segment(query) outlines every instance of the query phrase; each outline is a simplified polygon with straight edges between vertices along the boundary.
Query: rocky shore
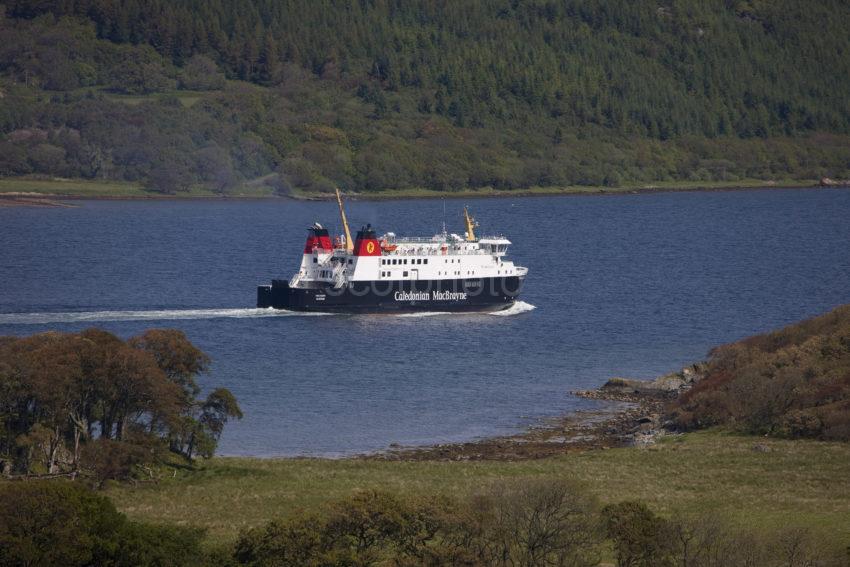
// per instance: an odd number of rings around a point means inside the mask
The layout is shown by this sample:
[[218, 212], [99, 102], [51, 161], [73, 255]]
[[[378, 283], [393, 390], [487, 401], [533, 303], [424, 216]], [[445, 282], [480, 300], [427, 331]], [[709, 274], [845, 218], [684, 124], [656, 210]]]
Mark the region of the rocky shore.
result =
[[699, 381], [704, 373], [701, 365], [694, 365], [649, 381], [623, 378], [612, 378], [598, 389], [570, 392], [574, 396], [600, 401], [600, 407], [592, 410], [581, 410], [553, 419], [515, 435], [490, 438], [464, 443], [441, 444], [423, 447], [391, 447], [388, 451], [361, 457], [370, 460], [428, 461], [512, 461], [544, 458], [579, 451], [629, 446], [645, 447], [654, 444], [662, 436], [675, 434], [664, 419], [665, 405]]

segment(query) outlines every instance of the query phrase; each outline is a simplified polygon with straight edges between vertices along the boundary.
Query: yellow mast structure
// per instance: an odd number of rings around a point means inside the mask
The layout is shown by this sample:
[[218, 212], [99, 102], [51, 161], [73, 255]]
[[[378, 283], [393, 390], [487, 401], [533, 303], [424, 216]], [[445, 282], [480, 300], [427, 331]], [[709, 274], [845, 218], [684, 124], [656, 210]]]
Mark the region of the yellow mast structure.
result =
[[466, 227], [466, 240], [473, 243], [476, 239], [474, 232], [474, 229], [476, 225], [474, 218], [470, 217], [467, 207], [464, 207], [464, 216]]
[[353, 243], [348, 223], [346, 217], [339, 189], [335, 187], [336, 196], [338, 204], [342, 222], [344, 230], [346, 242], [346, 250], [349, 254], [353, 252]]

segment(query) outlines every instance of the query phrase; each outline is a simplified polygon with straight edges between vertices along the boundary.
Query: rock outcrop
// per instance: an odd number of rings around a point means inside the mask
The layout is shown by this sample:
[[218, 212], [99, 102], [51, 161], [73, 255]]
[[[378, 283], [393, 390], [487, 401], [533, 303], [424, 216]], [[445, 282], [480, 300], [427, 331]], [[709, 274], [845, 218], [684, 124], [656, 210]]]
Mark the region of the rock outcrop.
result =
[[675, 398], [692, 387], [703, 378], [705, 371], [704, 364], [696, 364], [684, 368], [678, 372], [667, 374], [651, 380], [642, 380], [617, 377], [609, 380], [599, 389], [573, 392], [577, 396], [590, 399], [630, 402], [637, 405], [636, 413], [623, 412], [615, 430], [610, 431], [611, 435], [617, 437], [622, 445], [645, 446], [654, 444], [658, 437], [672, 433], [664, 420], [664, 406], [667, 401]]

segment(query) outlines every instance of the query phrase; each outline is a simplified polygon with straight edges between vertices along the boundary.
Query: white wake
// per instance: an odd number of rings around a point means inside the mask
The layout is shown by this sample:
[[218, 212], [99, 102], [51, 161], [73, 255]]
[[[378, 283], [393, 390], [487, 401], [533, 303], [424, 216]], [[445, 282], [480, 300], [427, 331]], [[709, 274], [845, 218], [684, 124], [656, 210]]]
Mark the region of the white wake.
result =
[[[226, 309], [147, 310], [120, 310], [77, 312], [58, 312], [12, 313], [0, 314], [0, 325], [29, 324], [36, 325], [45, 324], [132, 321], [155, 321], [233, 318], [257, 318], [299, 316], [314, 316], [333, 315], [333, 313], [309, 312], [299, 312], [269, 308], [232, 308]], [[486, 312], [485, 315], [502, 316], [513, 316], [533, 310], [535, 306], [519, 300], [508, 309], [495, 312]], [[473, 315], [478, 313], [423, 312], [395, 315], [399, 317], [426, 317], [448, 315]]]
[[496, 316], [511, 316], [529, 312], [537, 308], [533, 305], [523, 301], [516, 301], [512, 306], [505, 310], [488, 313], [488, 314]]
[[440, 316], [474, 316], [478, 315], [503, 316], [510, 316], [517, 315], [534, 310], [537, 307], [523, 301], [518, 301], [510, 307], [501, 311], [485, 312], [441, 312], [437, 311], [431, 312], [420, 312], [400, 314], [394, 316], [401, 318], [414, 318]]
[[0, 314], [0, 324], [39, 324], [123, 321], [187, 320], [198, 319], [278, 317], [287, 316], [326, 315], [322, 313], [304, 313], [268, 308], [232, 308], [230, 309], [197, 309], [175, 310], [146, 310], [142, 311], [124, 310], [80, 312], [62, 312], [18, 313]]

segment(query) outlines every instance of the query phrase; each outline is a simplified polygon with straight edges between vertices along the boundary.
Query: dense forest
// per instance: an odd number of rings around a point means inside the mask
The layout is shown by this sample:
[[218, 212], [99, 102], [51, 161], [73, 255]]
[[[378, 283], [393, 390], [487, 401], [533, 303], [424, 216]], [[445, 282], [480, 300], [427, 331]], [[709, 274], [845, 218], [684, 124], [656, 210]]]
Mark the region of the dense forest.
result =
[[243, 417], [234, 396], [225, 388], [212, 389], [205, 398], [198, 398], [201, 390], [196, 377], [207, 369], [210, 359], [189, 341], [181, 331], [154, 329], [125, 341], [103, 330], [90, 329], [79, 333], [48, 332], [22, 338], [0, 337], [0, 471], [4, 476], [59, 475], [84, 478], [99, 487], [108, 479], [129, 479], [142, 468], [167, 462], [172, 454], [189, 461], [195, 456], [212, 457], [227, 420]]
[[752, 337], [714, 349], [707, 364], [706, 375], [693, 389], [680, 396], [674, 404], [672, 414], [681, 427], [692, 428], [722, 425], [750, 433], [791, 437], [814, 437], [824, 439], [850, 441], [850, 306], [842, 306], [824, 315], [766, 334]]
[[850, 177], [850, 109], [845, 95], [850, 83], [850, 5], [839, 0], [699, 2], [695, 0], [617, 1], [535, 0], [403, 1], [145, 0], [6, 0], [0, 19], [0, 176], [38, 175], [134, 181], [161, 192], [183, 191], [199, 185], [225, 193], [247, 182], [266, 182], [280, 192], [325, 191], [337, 184], [350, 192], [420, 187], [443, 190], [477, 187], [512, 188], [686, 181]]

